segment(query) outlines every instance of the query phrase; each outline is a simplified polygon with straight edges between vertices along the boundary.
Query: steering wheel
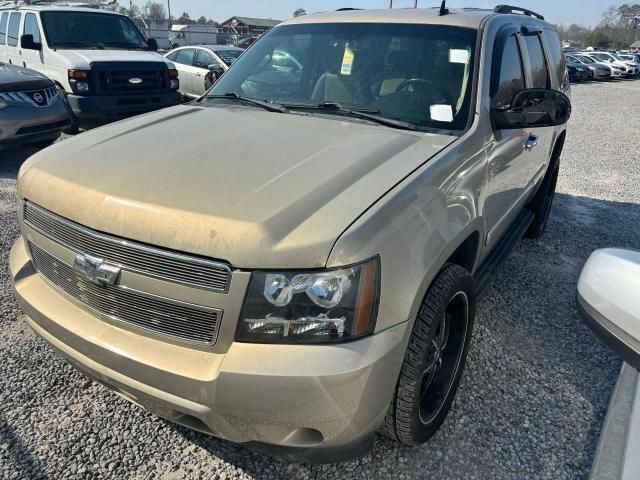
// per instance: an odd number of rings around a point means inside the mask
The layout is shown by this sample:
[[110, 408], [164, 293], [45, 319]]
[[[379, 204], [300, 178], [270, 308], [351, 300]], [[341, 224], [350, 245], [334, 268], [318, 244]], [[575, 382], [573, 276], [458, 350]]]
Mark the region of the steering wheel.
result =
[[420, 78], [412, 78], [404, 81], [397, 86], [394, 93], [397, 93], [407, 89], [410, 86], [416, 85], [423, 89], [427, 87], [431, 89], [436, 91], [442, 97], [446, 104], [453, 106], [454, 102], [450, 94], [442, 87], [426, 79]]

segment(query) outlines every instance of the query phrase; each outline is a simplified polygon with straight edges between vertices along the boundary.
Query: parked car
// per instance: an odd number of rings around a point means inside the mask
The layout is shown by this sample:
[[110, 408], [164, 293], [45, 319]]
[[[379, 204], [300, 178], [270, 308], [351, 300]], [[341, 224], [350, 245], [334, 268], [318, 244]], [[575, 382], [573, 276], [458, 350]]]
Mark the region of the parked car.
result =
[[0, 6], [0, 61], [30, 68], [50, 77], [65, 94], [73, 112], [72, 122], [77, 125], [78, 119], [97, 120], [112, 120], [179, 104], [177, 71], [172, 64], [154, 51], [157, 46], [155, 40], [146, 41], [136, 26], [127, 16], [95, 9], [45, 5], [26, 4], [22, 6]]
[[257, 40], [258, 40], [259, 36], [251, 36], [240, 40], [237, 45], [239, 48], [246, 49], [250, 47]]
[[597, 80], [611, 79], [613, 70], [609, 65], [598, 63], [589, 57], [578, 55], [565, 55], [566, 60], [574, 65], [580, 65], [589, 69], [591, 73], [590, 77]]
[[241, 48], [223, 45], [199, 45], [179, 48], [167, 53], [165, 57], [176, 65], [181, 83], [180, 92], [184, 97], [197, 98], [204, 94], [213, 84], [238, 58], [245, 51]]
[[624, 61], [617, 58], [612, 54], [607, 52], [597, 52], [589, 52], [589, 56], [595, 60], [599, 62], [605, 62], [618, 67], [624, 71], [625, 76], [630, 77], [636, 75], [640, 69], [640, 65], [637, 66]]
[[0, 150], [10, 147], [25, 145], [31, 145], [42, 147], [48, 146], [55, 141], [69, 124], [69, 115], [62, 96], [53, 82], [37, 72], [20, 67], [0, 63]]
[[[310, 462], [338, 462], [369, 450], [377, 430], [400, 443], [417, 446], [437, 432], [452, 404], [470, 344], [477, 300], [495, 269], [522, 236], [543, 236], [551, 209], [571, 107], [561, 45], [553, 25], [534, 12], [502, 6], [493, 11], [477, 9], [352, 10], [309, 15], [283, 22], [263, 36], [197, 101], [90, 131], [28, 161], [18, 174], [19, 212], [22, 234], [10, 253], [10, 272], [29, 326], [88, 376], [170, 420], [219, 437]], [[275, 51], [289, 52], [303, 67], [304, 76], [294, 69], [275, 69], [272, 60]]]
[[581, 82], [588, 80], [590, 75], [590, 71], [587, 66], [580, 63], [574, 63], [567, 61], [567, 69], [569, 77], [570, 82], [574, 83]]

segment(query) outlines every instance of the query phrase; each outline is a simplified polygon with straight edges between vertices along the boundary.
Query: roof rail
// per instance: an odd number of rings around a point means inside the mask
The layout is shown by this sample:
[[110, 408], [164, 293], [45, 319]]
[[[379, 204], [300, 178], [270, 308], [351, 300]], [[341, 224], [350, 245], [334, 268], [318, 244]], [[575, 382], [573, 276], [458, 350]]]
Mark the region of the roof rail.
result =
[[337, 12], [346, 11], [362, 10], [361, 8], [347, 7], [342, 7], [344, 8], [340, 8], [336, 9]]
[[523, 8], [515, 6], [505, 5], [499, 5], [494, 8], [494, 13], [507, 14], [521, 14], [537, 18], [544, 21], [544, 16], [530, 10]]
[[65, 7], [86, 7], [101, 8], [116, 3], [117, 0], [104, 0], [96, 2], [82, 1], [72, 1], [44, 0], [9, 0], [5, 1], [0, 1], [0, 8], [25, 6], [36, 5], [67, 6]]

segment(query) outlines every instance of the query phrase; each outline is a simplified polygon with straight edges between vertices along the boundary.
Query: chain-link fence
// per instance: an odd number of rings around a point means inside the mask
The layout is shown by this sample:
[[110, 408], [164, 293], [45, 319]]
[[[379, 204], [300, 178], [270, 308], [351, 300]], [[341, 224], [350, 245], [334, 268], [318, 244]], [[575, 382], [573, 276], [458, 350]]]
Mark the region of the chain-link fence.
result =
[[219, 27], [200, 25], [190, 25], [180, 26], [174, 25], [171, 29], [166, 26], [152, 26], [140, 28], [147, 38], [154, 38], [158, 43], [159, 49], [164, 50], [169, 50], [183, 46], [196, 45], [231, 45], [246, 48], [261, 35], [266, 32], [263, 30], [254, 30], [246, 28], [237, 28], [235, 31]]

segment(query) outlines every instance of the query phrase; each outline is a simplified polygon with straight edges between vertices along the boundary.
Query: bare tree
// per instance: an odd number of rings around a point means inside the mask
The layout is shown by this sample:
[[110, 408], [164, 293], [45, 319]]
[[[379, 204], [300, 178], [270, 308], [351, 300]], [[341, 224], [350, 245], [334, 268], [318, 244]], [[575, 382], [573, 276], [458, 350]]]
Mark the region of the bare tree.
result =
[[167, 14], [165, 8], [163, 4], [155, 1], [148, 1], [144, 7], [144, 17], [150, 21], [155, 22], [161, 22], [167, 19]]

